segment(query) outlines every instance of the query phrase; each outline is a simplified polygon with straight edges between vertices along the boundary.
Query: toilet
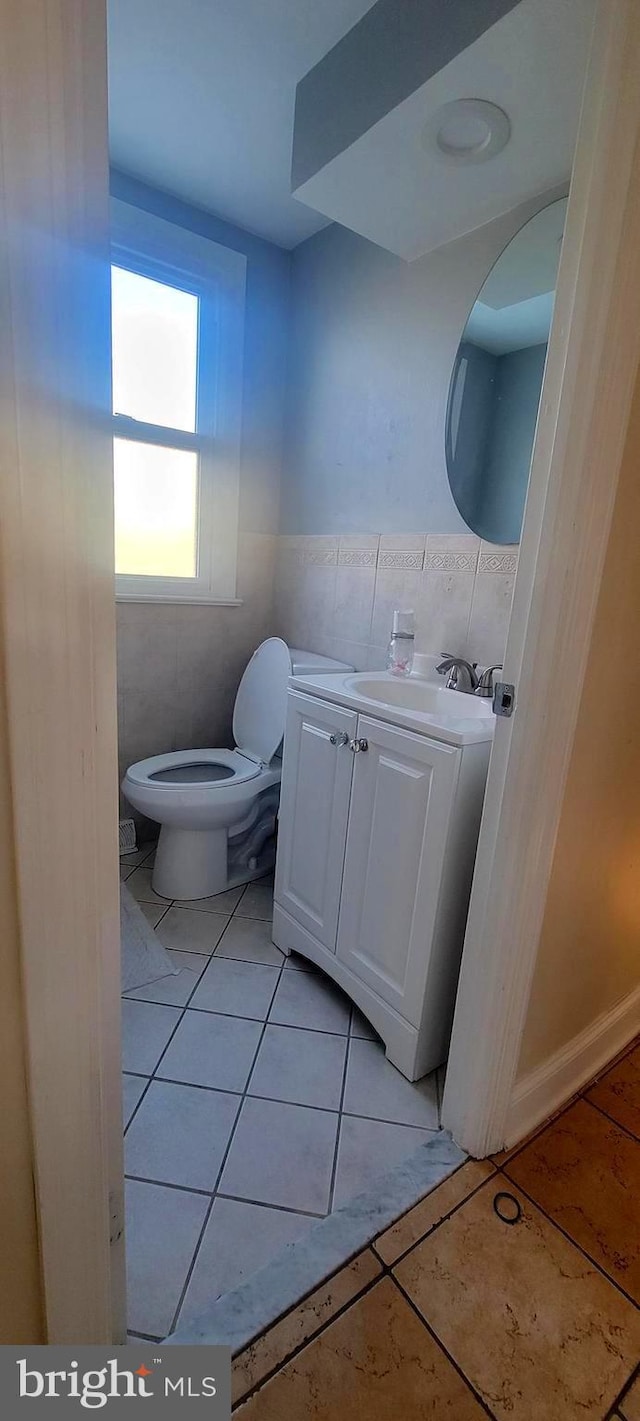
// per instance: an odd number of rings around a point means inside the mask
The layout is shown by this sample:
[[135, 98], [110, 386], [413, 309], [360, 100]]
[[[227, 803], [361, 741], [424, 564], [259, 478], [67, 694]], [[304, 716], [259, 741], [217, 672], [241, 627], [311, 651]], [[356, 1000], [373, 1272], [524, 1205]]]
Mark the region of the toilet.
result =
[[280, 750], [284, 732], [289, 675], [325, 674], [353, 669], [344, 663], [289, 647], [280, 638], [269, 638], [258, 647], [245, 669], [236, 696], [233, 717], [234, 748], [175, 751], [147, 758], [129, 767], [122, 781], [122, 792], [133, 808], [161, 825], [152, 880], [154, 891], [168, 899], [192, 900], [213, 896], [236, 884], [245, 883], [271, 870], [275, 860], [275, 831], [281, 773]]

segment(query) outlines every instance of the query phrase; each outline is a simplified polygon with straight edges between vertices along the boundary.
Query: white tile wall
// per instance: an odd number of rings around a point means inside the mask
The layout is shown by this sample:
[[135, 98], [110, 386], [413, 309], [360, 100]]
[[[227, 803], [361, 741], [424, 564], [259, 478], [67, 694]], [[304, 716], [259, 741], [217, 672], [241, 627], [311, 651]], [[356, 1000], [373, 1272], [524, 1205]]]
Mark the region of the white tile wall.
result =
[[241, 607], [119, 603], [117, 611], [118, 701], [120, 774], [138, 759], [176, 749], [230, 744], [232, 710], [239, 679], [250, 655], [263, 638], [273, 633], [273, 607], [276, 540], [273, 536], [242, 534], [239, 541], [238, 596], [244, 600]]
[[510, 613], [518, 549], [483, 543], [472, 534], [380, 534], [376, 532], [345, 536], [296, 537], [242, 534], [239, 547], [238, 594], [244, 601], [241, 607], [190, 606], [120, 603], [117, 609], [118, 694], [120, 771], [141, 758], [176, 749], [230, 744], [233, 703], [240, 677], [250, 655], [264, 637], [278, 633], [292, 644], [343, 659], [361, 670], [382, 667], [395, 607], [416, 609], [416, 650], [457, 653], [484, 664], [502, 661]]
[[283, 537], [278, 540], [275, 595], [275, 631], [293, 643], [351, 662], [358, 669], [375, 669], [383, 664], [395, 608], [414, 608], [416, 613], [416, 651], [457, 653], [482, 664], [503, 660], [518, 556], [518, 547], [501, 547], [483, 542], [473, 534], [371, 534], [339, 538]]

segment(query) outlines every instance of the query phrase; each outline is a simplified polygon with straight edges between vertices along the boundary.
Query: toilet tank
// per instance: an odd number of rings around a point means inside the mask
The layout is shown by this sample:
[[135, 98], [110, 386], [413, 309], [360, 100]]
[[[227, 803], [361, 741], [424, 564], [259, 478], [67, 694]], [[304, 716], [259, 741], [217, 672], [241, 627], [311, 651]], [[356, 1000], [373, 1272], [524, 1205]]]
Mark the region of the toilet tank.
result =
[[293, 674], [298, 676], [317, 675], [324, 675], [334, 673], [354, 671], [354, 667], [350, 664], [305, 650], [297, 648], [290, 648]]

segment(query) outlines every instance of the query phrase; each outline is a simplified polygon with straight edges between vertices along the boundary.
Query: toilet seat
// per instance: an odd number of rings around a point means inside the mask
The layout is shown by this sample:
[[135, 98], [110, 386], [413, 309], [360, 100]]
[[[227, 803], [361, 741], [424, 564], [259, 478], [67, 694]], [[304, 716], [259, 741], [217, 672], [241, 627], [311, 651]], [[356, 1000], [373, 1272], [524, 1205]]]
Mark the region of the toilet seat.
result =
[[[208, 794], [240, 784], [257, 777], [261, 771], [261, 765], [239, 752], [217, 748], [212, 749], [177, 751], [150, 757], [135, 764], [128, 769], [126, 777], [130, 785], [138, 785], [152, 792], [155, 787], [163, 795], [178, 794], [187, 789], [191, 793], [201, 790]], [[223, 772], [217, 777], [213, 774], [207, 777], [206, 766], [215, 771], [217, 767]], [[201, 775], [195, 775], [189, 771], [201, 766], [206, 767]]]

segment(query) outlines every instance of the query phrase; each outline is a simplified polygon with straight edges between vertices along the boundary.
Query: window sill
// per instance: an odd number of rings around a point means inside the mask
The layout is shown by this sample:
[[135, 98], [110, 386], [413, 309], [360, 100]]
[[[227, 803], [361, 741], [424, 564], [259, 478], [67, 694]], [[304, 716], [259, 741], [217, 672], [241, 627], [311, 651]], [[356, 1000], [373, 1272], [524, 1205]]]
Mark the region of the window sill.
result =
[[116, 603], [124, 602], [143, 603], [155, 603], [179, 605], [203, 605], [237, 607], [243, 606], [243, 599], [233, 598], [225, 598], [203, 595], [193, 595], [163, 594], [116, 592]]

